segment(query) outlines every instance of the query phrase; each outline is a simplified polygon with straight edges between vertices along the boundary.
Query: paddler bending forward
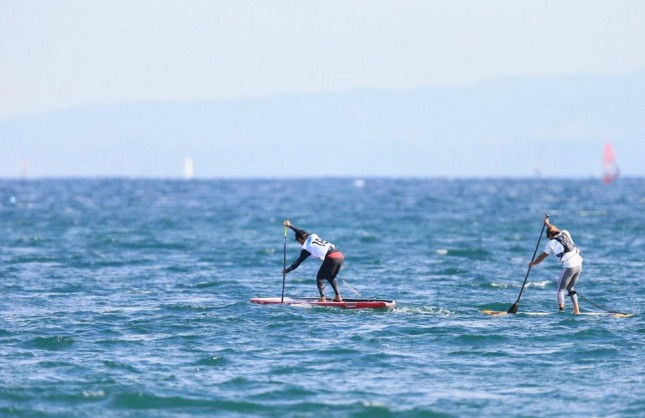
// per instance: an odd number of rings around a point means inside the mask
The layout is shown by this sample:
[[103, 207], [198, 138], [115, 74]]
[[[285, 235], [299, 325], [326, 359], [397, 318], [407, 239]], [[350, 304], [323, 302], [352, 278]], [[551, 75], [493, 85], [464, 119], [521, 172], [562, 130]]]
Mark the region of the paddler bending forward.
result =
[[344, 256], [332, 243], [323, 240], [317, 235], [313, 233], [309, 234], [305, 231], [294, 227], [289, 220], [285, 220], [284, 225], [295, 231], [295, 240], [303, 247], [299, 256], [288, 268], [284, 269], [283, 273], [286, 274], [296, 269], [310, 255], [323, 261], [317, 274], [317, 285], [320, 295], [319, 301], [326, 302], [325, 289], [325, 279], [330, 283], [335, 293], [334, 302], [341, 302], [342, 298], [337, 284], [336, 277], [344, 264]]

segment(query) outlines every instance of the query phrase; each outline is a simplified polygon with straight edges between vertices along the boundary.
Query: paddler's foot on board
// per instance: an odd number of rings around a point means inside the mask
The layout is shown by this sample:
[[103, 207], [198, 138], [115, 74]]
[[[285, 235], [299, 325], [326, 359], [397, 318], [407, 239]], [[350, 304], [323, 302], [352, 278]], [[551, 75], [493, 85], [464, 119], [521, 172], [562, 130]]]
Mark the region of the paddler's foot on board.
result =
[[343, 301], [341, 296], [339, 295], [338, 295], [332, 300], [335, 302], [341, 302]]
[[319, 298], [318, 302], [326, 302], [326, 298], [327, 297], [323, 296]]

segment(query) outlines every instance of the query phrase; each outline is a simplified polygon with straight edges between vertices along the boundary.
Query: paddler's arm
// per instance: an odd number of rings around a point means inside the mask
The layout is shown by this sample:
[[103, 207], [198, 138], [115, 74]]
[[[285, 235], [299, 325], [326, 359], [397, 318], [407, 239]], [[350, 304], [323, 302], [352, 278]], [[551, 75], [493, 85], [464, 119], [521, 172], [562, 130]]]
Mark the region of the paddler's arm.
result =
[[534, 261], [530, 262], [529, 263], [529, 268], [534, 266], [542, 262], [542, 261], [550, 254], [542, 252]]
[[312, 254], [308, 251], [303, 249], [300, 254], [299, 258], [292, 263], [292, 265], [282, 271], [284, 272], [282, 273], [286, 274], [296, 269], [305, 259], [311, 255]]
[[288, 227], [292, 230], [297, 234], [306, 232], [298, 228], [291, 224], [292, 223], [288, 220], [286, 220], [283, 222], [284, 226]]

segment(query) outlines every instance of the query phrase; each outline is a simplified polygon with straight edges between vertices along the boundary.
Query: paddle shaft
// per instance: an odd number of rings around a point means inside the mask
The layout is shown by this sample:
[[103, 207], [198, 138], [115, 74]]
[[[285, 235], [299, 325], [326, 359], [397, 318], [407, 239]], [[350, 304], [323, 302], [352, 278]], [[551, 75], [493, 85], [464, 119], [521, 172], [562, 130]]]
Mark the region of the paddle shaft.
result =
[[[517, 313], [518, 307], [519, 302], [526, 284], [531, 268], [529, 265], [526, 275], [516, 302], [511, 306], [507, 312], [513, 314]], [[545, 229], [546, 225], [547, 224], [543, 223], [542, 229], [538, 240], [532, 257], [531, 262], [535, 259], [540, 242]], [[548, 213], [544, 218], [548, 219]]]
[[286, 266], [286, 248], [287, 232], [287, 228], [285, 225], [284, 230], [284, 234], [283, 255], [283, 275], [282, 288], [281, 303], [284, 303], [284, 296], [286, 277], [286, 272], [285, 274]]

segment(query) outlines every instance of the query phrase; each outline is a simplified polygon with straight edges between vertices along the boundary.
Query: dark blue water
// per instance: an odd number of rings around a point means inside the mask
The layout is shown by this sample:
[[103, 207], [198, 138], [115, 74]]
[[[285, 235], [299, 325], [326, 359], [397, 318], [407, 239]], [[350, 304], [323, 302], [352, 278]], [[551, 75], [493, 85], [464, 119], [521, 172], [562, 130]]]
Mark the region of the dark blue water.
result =
[[[645, 264], [645, 179], [622, 179], [606, 187], [597, 180], [367, 180], [362, 188], [351, 179], [166, 181], [156, 180], [88, 180], [0, 180], [0, 416], [92, 417], [96, 416], [361, 417], [542, 416], [645, 416], [645, 341], [643, 268]], [[377, 311], [254, 305], [249, 298], [281, 296], [284, 218], [337, 244], [347, 258], [341, 277], [366, 298], [396, 299], [397, 309]], [[601, 308], [635, 313], [634, 317], [574, 316], [570, 312], [536, 317], [526, 312], [556, 312], [555, 283], [560, 268], [552, 258], [532, 270], [516, 316], [494, 317], [480, 314], [481, 309], [507, 309], [516, 300], [547, 211], [553, 224], [570, 230], [585, 259], [584, 270], [576, 290]], [[310, 259], [287, 277], [286, 296], [316, 296], [315, 275], [320, 263]], [[288, 264], [300, 252], [290, 233], [287, 251]], [[582, 312], [603, 312], [583, 300]], [[341, 279], [341, 289], [347, 298], [355, 296]]]

